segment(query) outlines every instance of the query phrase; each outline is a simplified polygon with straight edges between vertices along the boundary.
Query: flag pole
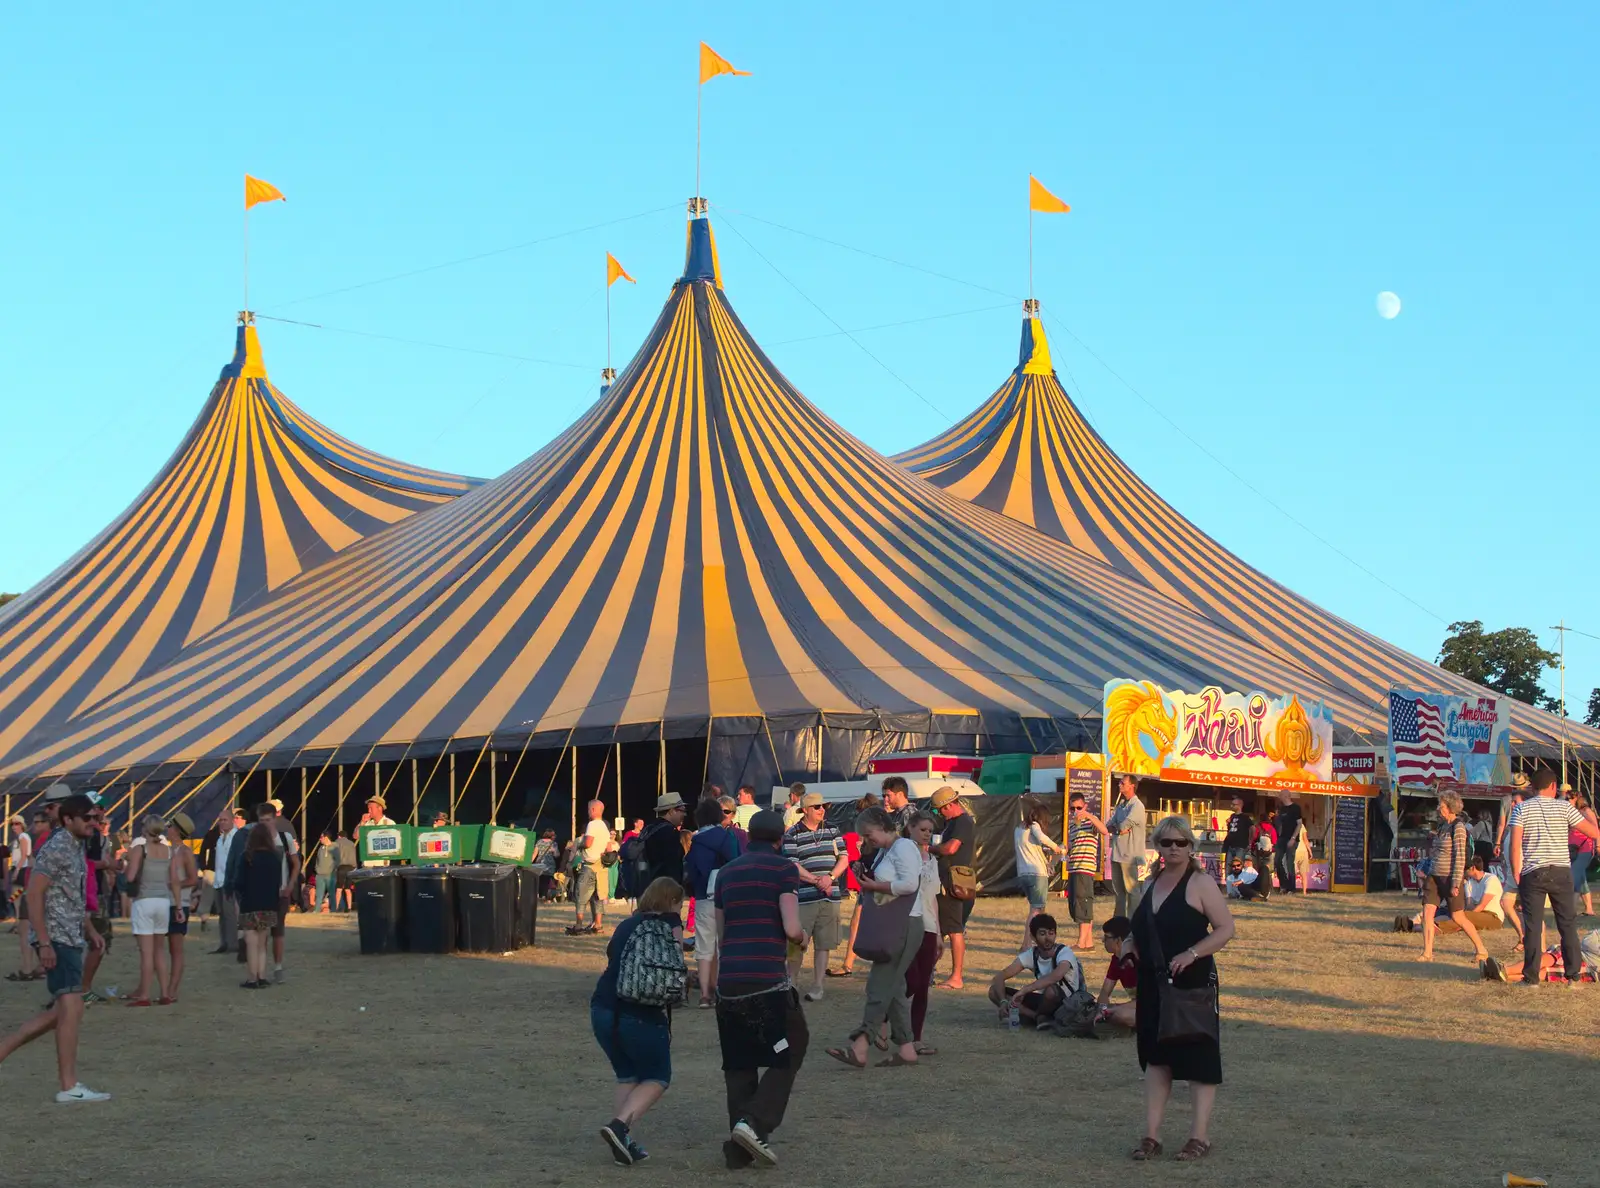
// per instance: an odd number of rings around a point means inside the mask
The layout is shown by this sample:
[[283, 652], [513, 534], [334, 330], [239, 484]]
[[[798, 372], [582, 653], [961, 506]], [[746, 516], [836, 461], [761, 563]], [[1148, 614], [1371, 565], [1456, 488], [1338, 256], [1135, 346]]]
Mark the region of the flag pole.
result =
[[1029, 299], [1032, 300], [1034, 295], [1033, 270], [1033, 234], [1034, 214], [1030, 200], [1028, 222], [1028, 263]]
[[247, 313], [249, 309], [248, 286], [249, 258], [249, 239], [248, 235], [249, 223], [249, 208], [246, 204], [243, 220], [243, 308]]
[[701, 171], [701, 135], [702, 113], [703, 82], [697, 84], [696, 123], [696, 140], [695, 157], [696, 179], [694, 193], [697, 197], [700, 193]]
[[606, 369], [609, 373], [611, 367], [611, 319], [610, 300], [609, 296], [611, 284], [609, 276], [609, 260], [608, 263], [608, 276], [605, 289], [606, 325]]

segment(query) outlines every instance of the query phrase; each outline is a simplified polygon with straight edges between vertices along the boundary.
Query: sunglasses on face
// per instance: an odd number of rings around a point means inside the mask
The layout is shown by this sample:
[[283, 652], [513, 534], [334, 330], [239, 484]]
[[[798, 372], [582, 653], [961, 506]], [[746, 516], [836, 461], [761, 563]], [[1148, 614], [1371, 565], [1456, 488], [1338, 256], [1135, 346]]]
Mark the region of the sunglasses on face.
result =
[[1169, 838], [1167, 839], [1162, 839], [1158, 842], [1158, 846], [1163, 847], [1179, 848], [1186, 849], [1191, 845], [1186, 839], [1176, 838]]

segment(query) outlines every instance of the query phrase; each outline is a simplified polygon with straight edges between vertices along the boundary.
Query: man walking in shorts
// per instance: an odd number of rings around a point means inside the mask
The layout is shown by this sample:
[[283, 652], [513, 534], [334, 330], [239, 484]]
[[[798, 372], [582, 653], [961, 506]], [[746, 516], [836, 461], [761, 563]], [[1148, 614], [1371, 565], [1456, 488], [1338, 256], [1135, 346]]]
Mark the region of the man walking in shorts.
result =
[[937, 790], [930, 801], [932, 808], [943, 820], [939, 843], [930, 847], [930, 852], [936, 856], [941, 888], [937, 898], [939, 930], [950, 946], [953, 964], [951, 977], [940, 985], [951, 990], [964, 987], [965, 927], [975, 899], [957, 895], [952, 876], [952, 867], [974, 868], [975, 859], [975, 821], [962, 805], [955, 790], [947, 786]]
[[76, 1064], [79, 1032], [83, 1015], [83, 973], [85, 949], [99, 951], [105, 942], [88, 924], [85, 899], [86, 861], [83, 841], [94, 828], [89, 816], [93, 806], [87, 796], [72, 795], [58, 803], [59, 826], [34, 856], [28, 887], [29, 918], [38, 923], [38, 952], [52, 998], [51, 1006], [0, 1042], [0, 1064], [29, 1042], [55, 1030], [60, 1089], [54, 1098], [59, 1104], [109, 1101], [110, 1094], [93, 1091], [78, 1081]]
[[800, 1000], [790, 982], [786, 958], [787, 946], [802, 942], [797, 894], [801, 884], [798, 865], [776, 852], [785, 832], [782, 814], [767, 809], [751, 818], [749, 850], [721, 868], [714, 894], [720, 944], [716, 1013], [731, 1133], [722, 1146], [729, 1169], [757, 1164], [770, 1168], [778, 1162], [768, 1140], [781, 1123], [808, 1046], [809, 1032]]
[[[796, 863], [800, 870], [801, 885], [798, 889], [799, 920], [805, 943], [813, 947], [813, 985], [804, 995], [807, 1002], [821, 1001], [831, 950], [838, 945], [840, 937], [840, 879], [849, 861], [840, 830], [826, 823], [826, 801], [819, 792], [806, 792], [801, 800], [801, 819], [784, 832], [781, 854]], [[790, 955], [789, 968], [791, 980], [797, 980], [804, 961], [803, 949]]]
[[[588, 821], [578, 841], [581, 864], [578, 869], [575, 902], [576, 920], [568, 935], [588, 935], [600, 932], [603, 925], [603, 910], [606, 896], [601, 888], [609, 888], [609, 874], [604, 865], [604, 854], [616, 848], [610, 830], [604, 822], [604, 804], [599, 800], [591, 800], [587, 806]], [[590, 921], [585, 923], [585, 911], [590, 912]]]

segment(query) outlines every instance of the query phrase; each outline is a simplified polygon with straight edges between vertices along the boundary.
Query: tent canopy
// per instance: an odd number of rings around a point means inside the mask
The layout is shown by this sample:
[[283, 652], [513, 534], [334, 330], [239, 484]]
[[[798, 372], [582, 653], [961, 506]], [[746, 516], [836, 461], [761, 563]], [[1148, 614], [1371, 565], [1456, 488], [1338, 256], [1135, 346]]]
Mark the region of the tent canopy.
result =
[[173, 664], [115, 695], [70, 729], [42, 736], [9, 774], [116, 773], [142, 765], [264, 760], [275, 767], [433, 754], [492, 741], [495, 746], [805, 730], [817, 725], [1025, 740], [1083, 746], [1109, 677], [1133, 673], [1172, 685], [1288, 689], [1332, 703], [1338, 721], [1371, 725], [1370, 709], [1088, 556], [926, 484], [842, 430], [795, 390], [754, 342], [723, 293], [710, 222], [690, 220], [685, 268], [641, 350], [583, 418], [522, 465], [461, 497], [358, 542], [188, 648]]
[[252, 317], [246, 314], [237, 329], [236, 350], [181, 445], [137, 499], [92, 542], [36, 586], [0, 610], [0, 762], [13, 756], [28, 732], [66, 719], [156, 669], [232, 615], [262, 602], [266, 593], [372, 532], [470, 490], [478, 481], [415, 467], [373, 453], [328, 430], [289, 401], [268, 381]]
[[[1067, 543], [1171, 601], [1374, 707], [1385, 706], [1390, 685], [1458, 694], [1501, 696], [1422, 660], [1341, 619], [1269, 578], [1215, 541], [1144, 484], [1086, 421], [1054, 372], [1043, 327], [1036, 316], [1024, 316], [1019, 364], [997, 391], [969, 416], [923, 445], [895, 456], [895, 461], [932, 484]], [[1520, 746], [1546, 752], [1565, 738], [1592, 756], [1600, 746], [1599, 732], [1509, 699], [1513, 738]]]

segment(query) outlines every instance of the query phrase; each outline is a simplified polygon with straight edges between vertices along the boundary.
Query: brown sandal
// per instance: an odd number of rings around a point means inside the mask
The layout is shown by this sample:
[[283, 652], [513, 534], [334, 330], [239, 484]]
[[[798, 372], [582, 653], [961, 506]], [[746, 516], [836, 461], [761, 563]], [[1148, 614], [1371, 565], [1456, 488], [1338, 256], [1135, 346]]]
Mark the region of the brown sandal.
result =
[[1131, 1152], [1131, 1158], [1136, 1161], [1146, 1161], [1160, 1156], [1163, 1152], [1162, 1144], [1157, 1140], [1148, 1136], [1143, 1138], [1139, 1146]]
[[1190, 1138], [1175, 1158], [1179, 1161], [1194, 1161], [1205, 1157], [1211, 1151], [1211, 1144], [1196, 1138]]

